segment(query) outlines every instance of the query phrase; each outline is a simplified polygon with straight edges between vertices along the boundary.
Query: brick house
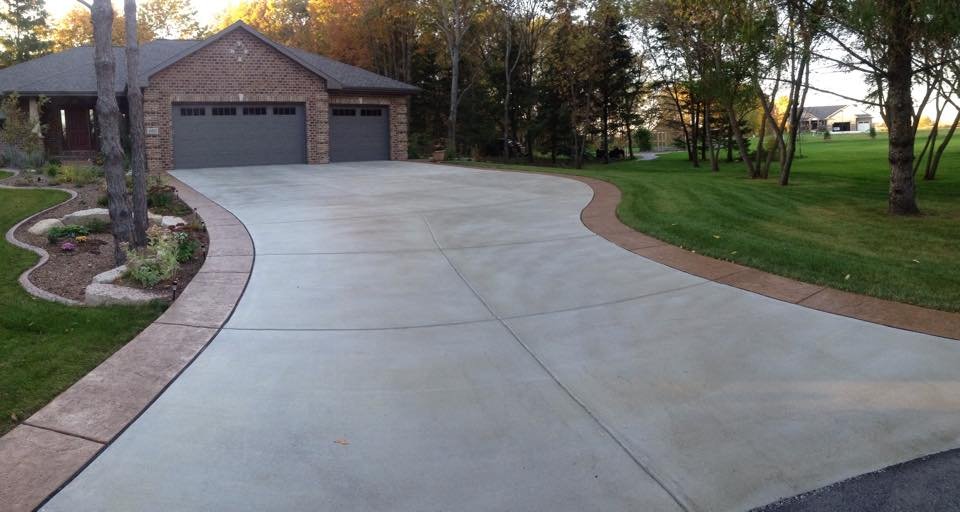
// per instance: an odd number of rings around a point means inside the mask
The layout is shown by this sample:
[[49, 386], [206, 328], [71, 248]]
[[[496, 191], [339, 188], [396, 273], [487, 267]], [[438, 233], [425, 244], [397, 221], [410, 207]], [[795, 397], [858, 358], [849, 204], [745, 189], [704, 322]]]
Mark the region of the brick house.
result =
[[[324, 57], [277, 43], [240, 21], [203, 41], [159, 40], [142, 44], [140, 85], [143, 89], [148, 169], [155, 172], [177, 168], [305, 163], [310, 164], [363, 160], [404, 160], [407, 156], [408, 109], [410, 96], [418, 91], [416, 87]], [[98, 149], [95, 118], [96, 86], [92, 47], [81, 47], [46, 56], [0, 70], [0, 93], [18, 92], [24, 105], [44, 128], [44, 145], [48, 156], [66, 159], [90, 158]], [[126, 113], [124, 50], [116, 47], [116, 89], [122, 112]], [[38, 98], [48, 98], [41, 107]]]

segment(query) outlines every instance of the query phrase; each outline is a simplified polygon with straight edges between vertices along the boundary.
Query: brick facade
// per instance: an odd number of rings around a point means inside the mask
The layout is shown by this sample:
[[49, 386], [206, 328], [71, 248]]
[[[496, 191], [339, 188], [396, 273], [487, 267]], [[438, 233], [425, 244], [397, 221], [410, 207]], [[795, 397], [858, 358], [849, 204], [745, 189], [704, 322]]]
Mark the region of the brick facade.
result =
[[[156, 172], [173, 169], [173, 144], [172, 105], [179, 103], [260, 102], [300, 103], [305, 105], [307, 149], [307, 162], [313, 164], [329, 162], [329, 107], [331, 100], [323, 79], [244, 30], [233, 30], [217, 40], [153, 75], [144, 93], [147, 162], [149, 171]], [[389, 105], [390, 114], [391, 159], [407, 159], [408, 100], [406, 96], [338, 95], [331, 101], [344, 103]]]

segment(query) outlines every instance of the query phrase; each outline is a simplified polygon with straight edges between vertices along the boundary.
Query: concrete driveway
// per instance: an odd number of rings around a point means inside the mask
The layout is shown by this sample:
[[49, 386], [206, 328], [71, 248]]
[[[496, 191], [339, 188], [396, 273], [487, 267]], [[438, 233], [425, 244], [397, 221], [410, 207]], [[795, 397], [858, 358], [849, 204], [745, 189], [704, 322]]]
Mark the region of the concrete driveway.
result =
[[743, 510], [902, 461], [960, 445], [960, 343], [818, 312], [700, 279], [632, 254], [592, 234], [580, 223], [579, 212], [591, 199], [591, 190], [580, 182], [545, 176], [394, 162], [186, 170], [173, 174], [236, 214], [252, 233], [257, 256], [249, 285], [231, 320], [197, 361], [113, 444], [44, 508], [51, 511], [289, 510], [400, 511], [578, 511]]

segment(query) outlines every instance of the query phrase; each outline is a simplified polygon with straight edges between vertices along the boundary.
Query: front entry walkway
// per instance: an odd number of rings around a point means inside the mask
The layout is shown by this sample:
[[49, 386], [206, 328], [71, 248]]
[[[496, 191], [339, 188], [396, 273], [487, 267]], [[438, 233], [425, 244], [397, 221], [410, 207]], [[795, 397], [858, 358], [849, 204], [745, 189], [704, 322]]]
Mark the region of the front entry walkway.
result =
[[960, 343], [884, 327], [788, 304], [685, 274], [630, 253], [594, 235], [581, 224], [578, 213], [591, 199], [591, 190], [580, 182], [547, 176], [392, 162], [315, 166], [274, 166], [176, 171], [175, 176], [235, 213], [250, 231], [257, 251], [250, 283], [230, 321], [196, 362], [123, 434], [43, 509], [53, 511], [292, 510], [315, 511], [531, 510], [574, 511], [743, 510], [902, 461], [960, 446]]

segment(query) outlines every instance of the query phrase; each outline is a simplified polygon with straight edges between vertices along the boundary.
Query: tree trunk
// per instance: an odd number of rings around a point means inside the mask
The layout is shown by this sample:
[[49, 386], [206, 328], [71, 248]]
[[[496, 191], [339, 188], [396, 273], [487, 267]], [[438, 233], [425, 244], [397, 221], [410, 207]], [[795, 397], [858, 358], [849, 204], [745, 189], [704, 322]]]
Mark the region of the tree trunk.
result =
[[727, 111], [734, 136], [738, 146], [741, 158], [744, 163], [747, 167], [749, 176], [754, 179], [757, 175], [756, 170], [753, 162], [748, 153], [745, 140], [739, 126], [738, 118], [736, 114], [731, 101], [727, 106]]
[[451, 61], [450, 105], [448, 118], [447, 141], [447, 154], [455, 157], [457, 153], [456, 138], [457, 116], [459, 100], [459, 86], [460, 50], [458, 46], [452, 44], [449, 50]]
[[708, 131], [709, 119], [709, 105], [705, 102], [702, 111], [702, 123], [700, 128], [702, 131], [701, 139], [702, 138], [701, 144], [699, 149], [700, 153], [700, 160], [703, 161], [707, 160], [707, 146], [710, 135]]
[[124, 7], [126, 38], [126, 48], [127, 94], [132, 176], [133, 180], [133, 213], [134, 227], [132, 241], [134, 246], [141, 247], [147, 244], [146, 232], [149, 220], [147, 211], [145, 146], [143, 100], [142, 91], [138, 82], [139, 70], [139, 48], [137, 28], [137, 6], [135, 0], [125, 0]]
[[608, 131], [609, 111], [609, 99], [605, 94], [603, 101], [601, 120], [602, 124], [602, 141], [601, 146], [604, 153], [604, 163], [609, 165], [610, 161], [608, 142], [609, 135]]
[[108, 207], [114, 239], [114, 254], [117, 265], [122, 264], [126, 259], [123, 246], [131, 241], [133, 232], [133, 220], [128, 202], [123, 165], [123, 152], [120, 140], [119, 125], [120, 114], [114, 85], [115, 75], [115, 61], [111, 39], [114, 14], [110, 0], [94, 0], [92, 7], [92, 20], [94, 27], [95, 53], [95, 65], [98, 97], [96, 105], [100, 136], [101, 151], [104, 155], [104, 170], [107, 184], [108, 200]]
[[959, 111], [950, 128], [945, 135], [944, 140], [941, 142], [936, 151], [932, 156], [930, 165], [928, 165], [924, 175], [924, 180], [934, 180], [937, 172], [942, 155], [960, 123], [960, 113]]
[[509, 21], [505, 28], [505, 34], [506, 40], [505, 44], [504, 71], [505, 85], [503, 121], [503, 155], [506, 159], [510, 159], [510, 150], [509, 137], [511, 124], [510, 113], [511, 81], [512, 70], [510, 62], [512, 47], [512, 33]]
[[711, 172], [719, 172], [718, 154], [714, 150], [713, 138], [710, 132], [710, 122], [711, 114], [709, 101], [704, 106], [704, 123], [705, 141], [709, 151], [711, 164]]
[[635, 157], [633, 147], [631, 122], [630, 119], [630, 115], [628, 115], [626, 124], [626, 130], [628, 145], [628, 154], [630, 159], [633, 160]]
[[690, 155], [693, 167], [698, 168], [699, 166], [699, 135], [700, 131], [699, 126], [699, 104], [694, 107], [691, 119], [691, 144]]
[[890, 166], [890, 182], [888, 200], [888, 213], [896, 215], [911, 215], [920, 213], [915, 196], [915, 184], [913, 167], [915, 136], [913, 125], [912, 76], [912, 2], [904, 2], [901, 5], [892, 6], [895, 16], [893, 21], [892, 33], [887, 42], [888, 68], [888, 85], [887, 104], [889, 139], [888, 157]]

